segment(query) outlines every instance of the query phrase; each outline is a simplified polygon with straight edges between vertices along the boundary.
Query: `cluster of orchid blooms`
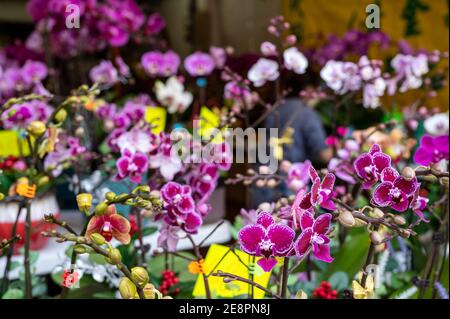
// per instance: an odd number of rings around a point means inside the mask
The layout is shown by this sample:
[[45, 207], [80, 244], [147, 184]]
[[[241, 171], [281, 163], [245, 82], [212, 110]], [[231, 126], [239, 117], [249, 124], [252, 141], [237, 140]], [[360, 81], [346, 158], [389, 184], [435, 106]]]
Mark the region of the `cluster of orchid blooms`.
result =
[[[26, 42], [28, 48], [38, 51], [43, 52], [45, 44], [44, 37], [48, 33], [48, 39], [52, 52], [61, 57], [72, 57], [84, 52], [91, 53], [102, 50], [108, 46], [117, 47], [122, 47], [131, 41], [138, 44], [149, 38], [157, 36], [165, 27], [165, 21], [158, 12], [146, 16], [135, 0], [110, 0], [106, 1], [88, 0], [69, 0], [65, 1], [55, 0], [30, 0], [27, 5], [27, 9], [35, 24], [35, 30], [29, 37]], [[80, 18], [78, 28], [67, 27], [67, 21], [73, 22]], [[79, 43], [86, 43], [81, 47]]]
[[[243, 250], [251, 255], [262, 257], [257, 262], [264, 271], [270, 271], [277, 263], [276, 257], [289, 257], [294, 256], [301, 258], [311, 250], [314, 257], [325, 262], [332, 262], [334, 258], [330, 256], [330, 243], [331, 223], [333, 215], [337, 208], [333, 200], [339, 197], [341, 192], [335, 186], [336, 176], [332, 173], [327, 173], [322, 181], [310, 161], [302, 163], [294, 163], [285, 168], [287, 185], [293, 190], [297, 192], [293, 204], [279, 207], [276, 213], [269, 211], [260, 211], [242, 212], [246, 226], [241, 229], [238, 236]], [[371, 206], [381, 208], [389, 208], [401, 214], [409, 208], [419, 217], [420, 221], [429, 222], [424, 216], [423, 212], [427, 206], [428, 199], [420, 194], [420, 184], [412, 169], [406, 168], [401, 174], [392, 165], [390, 156], [382, 152], [380, 145], [374, 144], [367, 153], [362, 153], [353, 161], [349, 170], [352, 174], [347, 173], [342, 180], [356, 184], [356, 175], [363, 190], [371, 190]], [[448, 135], [434, 137], [426, 135], [422, 138], [421, 143], [414, 156], [416, 163], [427, 166], [436, 164], [449, 159], [448, 149], [449, 145]], [[347, 140], [346, 147], [341, 153], [349, 151], [358, 151], [359, 145], [353, 140]], [[308, 192], [308, 182], [312, 180], [312, 184]], [[321, 208], [328, 212], [321, 214]], [[273, 210], [273, 205], [269, 207]]]

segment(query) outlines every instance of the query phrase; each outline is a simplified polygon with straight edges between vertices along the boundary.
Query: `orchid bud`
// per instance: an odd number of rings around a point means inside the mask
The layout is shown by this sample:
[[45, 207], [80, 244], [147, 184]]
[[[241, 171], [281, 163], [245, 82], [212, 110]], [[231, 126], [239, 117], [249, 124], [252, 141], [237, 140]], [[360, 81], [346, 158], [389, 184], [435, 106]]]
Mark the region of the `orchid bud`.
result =
[[404, 167], [401, 173], [401, 175], [405, 180], [410, 181], [416, 177], [415, 172], [411, 167], [407, 166], [405, 167]]
[[363, 220], [356, 218], [355, 219], [355, 225], [354, 223], [353, 227], [365, 227], [367, 224], [368, 223]]
[[121, 254], [119, 250], [115, 248], [111, 248], [108, 254], [108, 257], [105, 258], [107, 262], [114, 265], [120, 263], [122, 259], [122, 258]]
[[87, 252], [85, 251], [87, 251], [85, 246], [77, 244], [77, 245], [74, 246], [73, 250], [78, 254], [83, 254]]
[[40, 187], [41, 187], [49, 183], [50, 180], [48, 176], [42, 176], [37, 182], [37, 186]]
[[55, 114], [54, 118], [56, 121], [56, 122], [60, 123], [64, 122], [67, 117], [67, 111], [63, 108], [61, 109]]
[[244, 181], [242, 182], [244, 186], [248, 186], [252, 184], [252, 180], [248, 179], [244, 179], [246, 180], [242, 180]]
[[397, 216], [394, 216], [393, 220], [395, 224], [400, 225], [400, 226], [406, 224], [406, 222], [405, 218], [399, 215], [395, 215]]
[[123, 299], [133, 299], [136, 293], [137, 293], [137, 289], [135, 285], [129, 278], [125, 277], [123, 278], [122, 278], [119, 284], [119, 291]]
[[105, 194], [105, 198], [109, 201], [113, 201], [115, 199], [116, 195], [114, 192], [108, 192]]
[[106, 211], [108, 207], [108, 204], [105, 202], [101, 202], [95, 207], [94, 211], [95, 215], [99, 216], [103, 215]]
[[258, 187], [264, 187], [266, 185], [266, 181], [263, 179], [258, 179], [255, 184], [257, 188]]
[[404, 238], [409, 238], [411, 234], [411, 231], [406, 229], [401, 229], [399, 232], [400, 236]]
[[296, 299], [308, 299], [308, 295], [304, 292], [306, 291], [300, 290], [296, 293], [295, 298]]
[[343, 225], [347, 227], [351, 227], [355, 225], [356, 222], [355, 219], [350, 211], [346, 210], [341, 210], [338, 217], [339, 222]]
[[255, 175], [256, 174], [255, 170], [251, 169], [248, 169], [247, 171], [247, 175]]
[[75, 136], [80, 137], [82, 137], [84, 135], [85, 131], [83, 127], [78, 127], [75, 131]]
[[34, 137], [37, 138], [41, 136], [46, 132], [46, 128], [45, 124], [41, 121], [33, 121], [28, 125], [27, 129], [26, 129], [29, 134]]
[[278, 182], [274, 179], [272, 178], [268, 180], [267, 183], [267, 187], [272, 188], [276, 187], [277, 183]]
[[106, 243], [106, 239], [100, 234], [98, 233], [94, 233], [90, 235], [90, 238], [95, 244], [100, 246]]
[[383, 239], [383, 238], [379, 232], [378, 231], [374, 231], [370, 233], [370, 238], [373, 244], [378, 245], [382, 243]]
[[0, 193], [0, 201], [2, 201], [5, 197], [6, 196], [2, 193]]
[[368, 213], [369, 217], [374, 218], [382, 218], [384, 215], [383, 211], [381, 209], [377, 208], [373, 208], [373, 210], [372, 210]]
[[149, 276], [147, 270], [142, 267], [135, 267], [131, 269], [131, 272], [133, 280], [138, 283], [138, 285], [142, 288], [146, 286], [149, 280]]
[[[145, 295], [145, 299], [155, 299], [156, 297], [155, 288], [153, 284], [147, 283], [143, 289], [144, 295]], [[139, 296], [136, 292], [135, 299], [138, 299], [139, 297]]]
[[288, 35], [286, 38], [286, 44], [289, 45], [294, 45], [297, 41], [297, 37], [295, 35], [291, 34], [292, 35]]
[[88, 214], [92, 206], [92, 195], [88, 193], [84, 193], [77, 195], [76, 199], [79, 210]]

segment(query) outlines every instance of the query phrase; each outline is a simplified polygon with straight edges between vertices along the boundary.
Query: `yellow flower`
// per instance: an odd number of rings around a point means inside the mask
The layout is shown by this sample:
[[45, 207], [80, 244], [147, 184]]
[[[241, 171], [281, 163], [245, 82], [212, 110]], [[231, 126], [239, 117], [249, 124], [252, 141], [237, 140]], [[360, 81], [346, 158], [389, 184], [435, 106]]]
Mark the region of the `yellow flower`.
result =
[[365, 287], [363, 287], [360, 283], [362, 276], [362, 272], [360, 272], [358, 276], [359, 276], [359, 281], [355, 280], [352, 283], [353, 295], [354, 299], [372, 299], [372, 298], [374, 294], [374, 279], [372, 275], [368, 275], [366, 279]]

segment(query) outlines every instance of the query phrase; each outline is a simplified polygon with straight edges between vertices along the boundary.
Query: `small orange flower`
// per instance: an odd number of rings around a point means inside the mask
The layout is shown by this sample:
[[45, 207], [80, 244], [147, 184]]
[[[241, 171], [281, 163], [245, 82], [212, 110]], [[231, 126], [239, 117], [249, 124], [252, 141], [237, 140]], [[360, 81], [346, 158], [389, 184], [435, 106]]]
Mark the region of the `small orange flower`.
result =
[[130, 241], [130, 235], [129, 233], [131, 228], [128, 220], [124, 217], [116, 213], [115, 205], [110, 205], [107, 210], [106, 213], [100, 216], [93, 216], [89, 222], [85, 236], [89, 238], [91, 234], [96, 233], [101, 234], [109, 242], [113, 237], [124, 244], [128, 244]]
[[189, 263], [188, 268], [189, 272], [193, 274], [204, 274], [205, 272], [205, 268], [204, 259], [200, 259], [199, 261], [193, 261]]

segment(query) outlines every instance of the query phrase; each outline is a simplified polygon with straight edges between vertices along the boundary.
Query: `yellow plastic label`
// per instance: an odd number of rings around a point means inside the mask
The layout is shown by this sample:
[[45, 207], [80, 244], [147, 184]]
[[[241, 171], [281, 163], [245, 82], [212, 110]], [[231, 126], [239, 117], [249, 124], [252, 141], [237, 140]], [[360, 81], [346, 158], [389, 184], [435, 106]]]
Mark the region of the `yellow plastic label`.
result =
[[29, 150], [28, 145], [25, 139], [20, 137], [18, 131], [12, 130], [2, 130], [0, 133], [0, 156], [4, 157], [9, 156], [13, 156], [18, 157], [21, 155], [26, 156], [30, 154]]
[[163, 131], [165, 130], [167, 113], [165, 108], [153, 106], [151, 107], [147, 107], [146, 110], [145, 116], [145, 120], [152, 125], [152, 131], [154, 134], [158, 134]]
[[223, 138], [222, 133], [217, 131], [220, 124], [220, 119], [217, 113], [211, 110], [207, 106], [203, 106], [200, 111], [200, 125], [199, 132], [200, 136], [206, 139], [212, 138], [212, 143], [223, 143]]
[[29, 198], [31, 199], [35, 197], [36, 193], [36, 185], [34, 184], [30, 186], [28, 183], [18, 183], [16, 187], [16, 193], [21, 196], [24, 197]]
[[[235, 254], [227, 247], [222, 245], [214, 244], [210, 246], [206, 256], [203, 267], [207, 273], [214, 269], [214, 272], [221, 271], [245, 278], [250, 279], [251, 275], [248, 270], [249, 264], [253, 270], [253, 281], [266, 288], [268, 284], [271, 272], [264, 272], [258, 264], [252, 264], [252, 260], [258, 261], [261, 257], [254, 258], [242, 251], [235, 249]], [[225, 284], [222, 277], [209, 276], [208, 279], [211, 294], [219, 298], [232, 298], [241, 295], [248, 294], [252, 285], [236, 280]], [[200, 274], [197, 278], [193, 293], [193, 297], [205, 297], [206, 294], [204, 284], [203, 275]], [[260, 299], [264, 298], [265, 292], [254, 286], [254, 299]]]

